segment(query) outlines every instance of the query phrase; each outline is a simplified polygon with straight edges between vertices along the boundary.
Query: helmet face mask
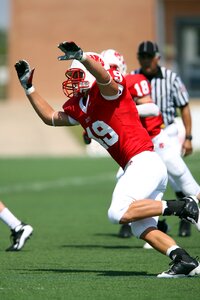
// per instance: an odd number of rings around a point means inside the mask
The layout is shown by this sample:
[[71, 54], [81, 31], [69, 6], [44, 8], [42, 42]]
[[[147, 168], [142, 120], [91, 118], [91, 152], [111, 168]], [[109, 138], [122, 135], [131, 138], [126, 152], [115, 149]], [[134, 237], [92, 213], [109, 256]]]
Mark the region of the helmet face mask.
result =
[[68, 97], [70, 98], [74, 96], [78, 96], [78, 94], [82, 94], [86, 92], [90, 87], [90, 82], [86, 80], [85, 79], [86, 75], [84, 70], [77, 68], [69, 68], [65, 73], [66, 78], [67, 76], [67, 80], [63, 82], [62, 86], [64, 94]]
[[[78, 97], [76, 96], [80, 95], [84, 96], [92, 86], [96, 80], [94, 76], [87, 70], [81, 62], [77, 60], [73, 60], [71, 65], [69, 69], [64, 73], [67, 78], [68, 79], [63, 82], [62, 87], [64, 93], [68, 98], [72, 98], [73, 96]], [[96, 61], [100, 63], [106, 70], [110, 69], [110, 68], [109, 64], [105, 62], [104, 58], [99, 54], [94, 52], [86, 52], [86, 54]]]

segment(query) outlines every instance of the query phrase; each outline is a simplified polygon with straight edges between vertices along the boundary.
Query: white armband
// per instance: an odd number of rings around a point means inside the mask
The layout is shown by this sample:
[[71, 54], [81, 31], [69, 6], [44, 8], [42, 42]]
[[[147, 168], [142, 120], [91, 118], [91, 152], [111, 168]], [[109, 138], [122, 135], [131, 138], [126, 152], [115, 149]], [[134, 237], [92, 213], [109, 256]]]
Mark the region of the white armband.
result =
[[116, 95], [110, 96], [103, 95], [102, 93], [100, 94], [104, 97], [103, 98], [109, 101], [112, 100], [116, 100], [122, 95], [124, 88], [122, 85], [118, 84], [118, 93]]
[[109, 85], [111, 83], [112, 79], [111, 75], [108, 73], [110, 77], [109, 81], [106, 83], [101, 83], [96, 80], [96, 82], [98, 85], [105, 86]]
[[52, 126], [56, 127], [54, 126], [56, 126], [54, 120], [54, 116], [56, 112], [55, 110], [52, 115]]
[[144, 103], [146, 104], [141, 104], [136, 106], [140, 117], [157, 116], [159, 115], [160, 111], [159, 112], [159, 107], [154, 103]]

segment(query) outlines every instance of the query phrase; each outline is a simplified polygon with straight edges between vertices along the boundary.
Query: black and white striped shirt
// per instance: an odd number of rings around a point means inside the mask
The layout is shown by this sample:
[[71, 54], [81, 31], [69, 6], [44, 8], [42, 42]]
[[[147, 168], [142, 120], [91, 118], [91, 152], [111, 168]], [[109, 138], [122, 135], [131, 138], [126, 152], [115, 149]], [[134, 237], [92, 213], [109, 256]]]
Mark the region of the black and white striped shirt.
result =
[[[151, 82], [151, 96], [160, 109], [163, 116], [164, 122], [166, 126], [174, 122], [174, 118], [176, 117], [176, 109], [185, 106], [189, 101], [189, 96], [187, 91], [180, 77], [174, 72], [162, 66], [163, 67], [159, 67], [157, 74], [154, 76], [148, 77], [145, 75], [147, 79]], [[131, 74], [135, 74], [142, 73], [142, 69], [138, 69], [131, 72]]]

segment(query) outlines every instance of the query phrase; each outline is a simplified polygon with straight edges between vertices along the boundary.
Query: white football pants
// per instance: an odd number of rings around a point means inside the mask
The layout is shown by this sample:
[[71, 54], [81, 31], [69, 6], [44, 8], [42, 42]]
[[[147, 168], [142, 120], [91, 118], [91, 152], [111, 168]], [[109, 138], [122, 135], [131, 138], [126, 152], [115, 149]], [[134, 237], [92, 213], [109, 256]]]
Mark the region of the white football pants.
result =
[[[154, 149], [161, 158], [165, 164], [167, 168], [169, 183], [175, 192], [182, 192], [186, 195], [198, 195], [200, 192], [200, 187], [192, 175], [186, 164], [181, 156], [180, 150], [181, 148], [180, 143], [178, 140], [178, 132], [176, 124], [170, 124], [165, 130], [161, 130], [160, 134], [153, 138], [152, 141], [154, 145]], [[116, 176], [118, 180], [123, 173], [123, 169], [120, 167]]]
[[[125, 169], [122, 175], [117, 182], [112, 196], [112, 201], [110, 207], [108, 211], [108, 216], [111, 222], [118, 223], [133, 201], [137, 201], [145, 199], [150, 199], [161, 200], [166, 188], [167, 182], [167, 172], [166, 168], [164, 164], [158, 155], [154, 152], [149, 151], [145, 151], [135, 156], [130, 160]], [[136, 237], [140, 237], [143, 232], [150, 227], [157, 227], [158, 217], [147, 218], [137, 221], [131, 223], [131, 226], [133, 233]]]
[[186, 164], [181, 156], [180, 151], [180, 144], [178, 141], [177, 129], [176, 124], [171, 124], [165, 130], [161, 130], [160, 134], [153, 138], [152, 141], [154, 145], [154, 149], [159, 155], [167, 167], [167, 171], [169, 176], [169, 183], [175, 192], [182, 192], [186, 195], [197, 195], [200, 191], [200, 187], [192, 175]]

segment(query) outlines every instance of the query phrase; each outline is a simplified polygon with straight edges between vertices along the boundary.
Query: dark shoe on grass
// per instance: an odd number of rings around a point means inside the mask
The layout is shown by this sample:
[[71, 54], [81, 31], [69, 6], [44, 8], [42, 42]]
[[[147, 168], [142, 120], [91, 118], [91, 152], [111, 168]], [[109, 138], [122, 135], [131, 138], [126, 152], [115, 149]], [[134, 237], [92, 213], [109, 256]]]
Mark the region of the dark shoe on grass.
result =
[[119, 232], [118, 235], [120, 238], [129, 238], [133, 236], [131, 228], [132, 227], [128, 224], [123, 224], [123, 226], [122, 224]]

